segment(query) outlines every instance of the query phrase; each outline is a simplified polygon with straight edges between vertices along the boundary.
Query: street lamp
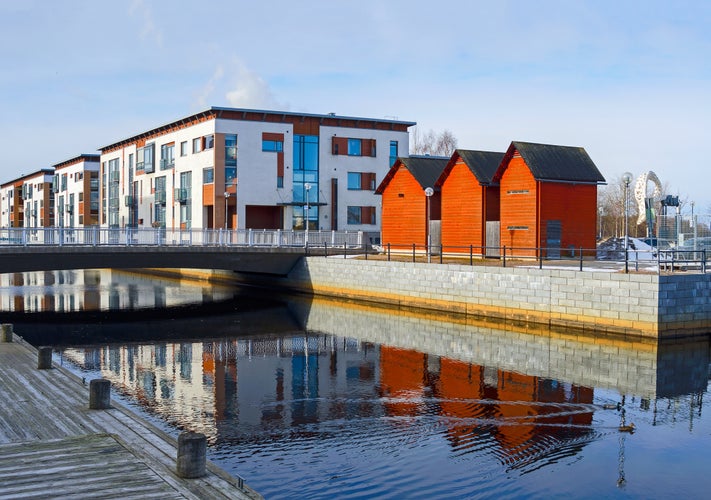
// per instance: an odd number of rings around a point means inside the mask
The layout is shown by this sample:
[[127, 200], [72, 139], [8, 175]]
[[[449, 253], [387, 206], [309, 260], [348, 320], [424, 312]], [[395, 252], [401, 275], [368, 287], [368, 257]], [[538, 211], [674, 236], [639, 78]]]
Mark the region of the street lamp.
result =
[[427, 255], [428, 263], [432, 262], [431, 261], [431, 243], [430, 220], [430, 199], [434, 192], [433, 187], [427, 187], [424, 191], [426, 198], [426, 224], [427, 246]]
[[693, 245], [694, 252], [696, 252], [697, 248], [697, 227], [695, 219], [694, 210], [695, 202], [691, 200], [690, 204], [691, 208], [691, 226], [693, 229], [693, 240], [694, 244]]
[[602, 224], [603, 212], [604, 210], [602, 206], [601, 205], [598, 209], [599, 219], [599, 238], [598, 238], [601, 242], [602, 238]]
[[227, 190], [224, 192], [225, 202], [225, 215], [224, 226], [226, 230], [228, 227], [228, 202], [230, 194]]
[[309, 223], [309, 208], [310, 210], [309, 201], [309, 195], [311, 187], [312, 187], [310, 183], [305, 183], [304, 186], [306, 193], [306, 201], [304, 217], [305, 235], [305, 247], [308, 247]]
[[634, 176], [629, 172], [625, 172], [622, 176], [622, 180], [624, 184], [625, 191], [624, 192], [624, 213], [625, 235], [625, 272], [629, 271], [628, 270], [628, 257], [629, 239], [628, 216], [629, 192], [629, 186]]

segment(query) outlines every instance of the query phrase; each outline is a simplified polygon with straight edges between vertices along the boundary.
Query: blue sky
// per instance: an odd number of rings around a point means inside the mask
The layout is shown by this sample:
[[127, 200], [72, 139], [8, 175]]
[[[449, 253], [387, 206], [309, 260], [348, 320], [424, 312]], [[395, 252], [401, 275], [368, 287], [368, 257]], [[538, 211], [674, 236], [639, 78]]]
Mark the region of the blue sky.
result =
[[711, 213], [711, 195], [706, 152], [711, 126], [711, 2], [700, 1], [447, 1], [394, 0], [254, 2], [237, 0], [188, 2], [136, 0], [0, 0], [0, 100], [3, 118], [0, 122], [1, 183], [213, 105], [416, 120], [421, 130], [452, 130], [461, 148], [504, 151], [512, 139], [584, 147], [609, 182], [617, 181], [626, 169], [637, 175], [652, 169], [674, 193]]

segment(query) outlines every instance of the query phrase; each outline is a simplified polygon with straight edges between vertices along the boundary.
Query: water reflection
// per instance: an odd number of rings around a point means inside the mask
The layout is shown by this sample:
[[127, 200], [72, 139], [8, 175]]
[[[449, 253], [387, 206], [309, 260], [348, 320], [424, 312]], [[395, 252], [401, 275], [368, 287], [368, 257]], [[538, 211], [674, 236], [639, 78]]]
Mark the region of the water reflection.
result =
[[[542, 494], [544, 483], [509, 482], [511, 473], [527, 475], [561, 464], [570, 466], [598, 452], [583, 452], [601, 440], [613, 448], [616, 460], [609, 485], [629, 488], [623, 457], [633, 438], [618, 437], [617, 427], [634, 417], [639, 428], [702, 420], [702, 395], [708, 383], [709, 345], [706, 339], [689, 342], [645, 343], [551, 335], [545, 337], [383, 311], [378, 309], [313, 301], [295, 301], [268, 311], [269, 320], [293, 328], [279, 335], [259, 333], [200, 341], [169, 342], [66, 348], [62, 358], [111, 379], [117, 388], [156, 416], [176, 426], [207, 433], [215, 459], [268, 496], [301, 497], [356, 496], [367, 484], [367, 496], [417, 496], [419, 490], [434, 496], [475, 496], [479, 488], [512, 488], [511, 494]], [[557, 486], [553, 489], [560, 494], [569, 487]], [[285, 479], [274, 484], [274, 473]]]
[[106, 269], [88, 269], [89, 270], [35, 272], [0, 274], [0, 311], [22, 313], [127, 310], [171, 307], [188, 304], [225, 300], [232, 297], [232, 288], [205, 284], [200, 286], [193, 281], [183, 281], [175, 279], [163, 279], [122, 271]]
[[[82, 370], [87, 378], [101, 376], [111, 379], [115, 388], [158, 421], [208, 434], [212, 460], [247, 479], [248, 483], [269, 498], [348, 498], [616, 496], [663, 497], [678, 494], [680, 483], [686, 496], [702, 496], [711, 483], [701, 464], [707, 463], [711, 436], [711, 423], [704, 409], [709, 373], [709, 342], [708, 338], [660, 343], [531, 331], [526, 325], [506, 328], [472, 321], [317, 300], [257, 296], [251, 291], [232, 291], [227, 306], [180, 309], [125, 315], [103, 314], [101, 324], [89, 324], [79, 315], [49, 324], [15, 324], [22, 336], [43, 331], [42, 343], [80, 342], [61, 350], [61, 361]], [[620, 426], [635, 422], [635, 434], [619, 433]], [[195, 293], [192, 289], [169, 291], [164, 296]]]

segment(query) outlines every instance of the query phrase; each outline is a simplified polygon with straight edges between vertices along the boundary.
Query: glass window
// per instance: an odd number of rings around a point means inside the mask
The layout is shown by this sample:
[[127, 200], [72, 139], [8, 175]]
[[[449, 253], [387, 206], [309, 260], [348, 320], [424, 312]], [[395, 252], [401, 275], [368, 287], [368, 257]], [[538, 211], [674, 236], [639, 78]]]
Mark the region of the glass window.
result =
[[357, 206], [347, 206], [347, 224], [361, 224], [361, 207]]
[[375, 224], [375, 207], [359, 206], [347, 206], [347, 224], [351, 224], [355, 225], [358, 224], [371, 225]]
[[146, 173], [154, 172], [154, 150], [155, 144], [151, 144], [144, 147], [144, 169]]
[[267, 152], [283, 152], [283, 142], [274, 140], [262, 140], [262, 151]]
[[236, 167], [226, 167], [225, 170], [225, 185], [227, 186], [233, 184], [236, 179], [237, 175], [237, 171]]
[[278, 176], [277, 179], [277, 188], [283, 188], [283, 180], [284, 180], [283, 176]]
[[204, 137], [204, 149], [212, 149], [214, 146], [214, 135], [209, 135]]
[[211, 167], [203, 169], [203, 184], [209, 184], [214, 183], [214, 167]]
[[192, 142], [192, 152], [195, 153], [199, 153], [201, 150], [201, 142], [202, 144], [201, 138], [194, 138]]
[[180, 145], [180, 155], [183, 156], [187, 156], [188, 152], [188, 145], [187, 141], [183, 141]]
[[237, 135], [233, 134], [226, 134], [225, 137], [225, 165], [228, 166], [236, 167], [237, 163]]
[[356, 139], [348, 138], [348, 155], [355, 156], [361, 156], [362, 147], [361, 139]]
[[160, 166], [161, 170], [169, 169], [174, 167], [174, 143], [169, 145], [161, 145], [161, 159]]
[[348, 172], [348, 183], [347, 190], [361, 190], [361, 174], [356, 172]]
[[390, 151], [389, 156], [390, 166], [394, 165], [395, 161], [397, 160], [398, 154], [398, 141], [390, 141]]

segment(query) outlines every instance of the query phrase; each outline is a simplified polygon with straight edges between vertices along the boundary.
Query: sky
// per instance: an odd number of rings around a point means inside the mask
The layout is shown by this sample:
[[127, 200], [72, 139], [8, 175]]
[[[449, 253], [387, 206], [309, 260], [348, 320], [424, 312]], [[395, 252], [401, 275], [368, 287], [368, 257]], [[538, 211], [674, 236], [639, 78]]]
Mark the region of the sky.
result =
[[711, 169], [707, 168], [711, 116], [711, 2], [646, 0], [427, 1], [415, 0], [302, 1], [204, 0], [189, 2], [137, 0], [0, 0], [0, 184], [19, 177], [213, 106], [250, 108], [416, 121], [421, 132], [451, 130], [462, 149], [505, 151], [513, 140], [584, 147], [609, 184], [618, 183], [625, 170], [636, 176], [652, 170], [689, 207], [692, 200], [700, 213], [711, 213]]

